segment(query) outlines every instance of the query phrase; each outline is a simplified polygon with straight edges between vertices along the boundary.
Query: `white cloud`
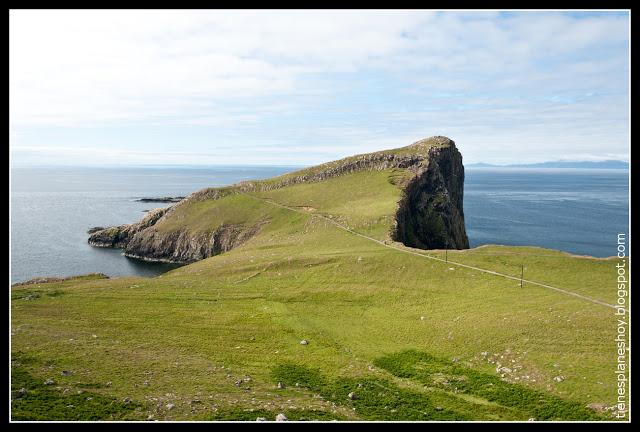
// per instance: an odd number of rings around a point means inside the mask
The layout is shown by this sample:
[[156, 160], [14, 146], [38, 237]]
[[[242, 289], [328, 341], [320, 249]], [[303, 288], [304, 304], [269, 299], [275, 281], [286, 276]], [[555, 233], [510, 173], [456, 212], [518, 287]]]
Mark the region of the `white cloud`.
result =
[[400, 30], [417, 19], [406, 14], [399, 20], [391, 20], [384, 14], [316, 11], [310, 14], [299, 11], [286, 12], [194, 11], [12, 11], [10, 23], [10, 79], [12, 124], [70, 125], [148, 119], [193, 111], [196, 117], [216, 115], [218, 111], [208, 112], [198, 105], [200, 100], [238, 100], [269, 95], [294, 93], [297, 78], [306, 73], [347, 70], [352, 70], [373, 57], [386, 55], [397, 48]]
[[[624, 154], [628, 139], [628, 59], [625, 47], [629, 37], [628, 19], [624, 16], [601, 15], [577, 19], [560, 13], [521, 13], [503, 17], [496, 12], [441, 13], [425, 11], [226, 11], [11, 10], [10, 15], [10, 119], [13, 145], [34, 148], [23, 133], [51, 127], [71, 130], [136, 125], [143, 127], [174, 126], [216, 128], [214, 159], [234, 159], [224, 144], [235, 139], [236, 147], [251, 148], [258, 143], [277, 143], [270, 156], [258, 151], [254, 156], [298, 163], [312, 163], [311, 157], [324, 160], [361, 151], [373, 151], [394, 143], [405, 145], [426, 135], [447, 134], [457, 141], [471, 160], [499, 161], [510, 147], [509, 157], [552, 157], [562, 151], [593, 155], [602, 152]], [[137, 144], [134, 138], [122, 137], [128, 155], [138, 152], [148, 158], [167, 152]], [[73, 143], [48, 147], [53, 152], [91, 154], [96, 145]], [[202, 145], [179, 144], [196, 154]], [[367, 83], [373, 75], [379, 88]], [[308, 148], [307, 159], [299, 148]]]

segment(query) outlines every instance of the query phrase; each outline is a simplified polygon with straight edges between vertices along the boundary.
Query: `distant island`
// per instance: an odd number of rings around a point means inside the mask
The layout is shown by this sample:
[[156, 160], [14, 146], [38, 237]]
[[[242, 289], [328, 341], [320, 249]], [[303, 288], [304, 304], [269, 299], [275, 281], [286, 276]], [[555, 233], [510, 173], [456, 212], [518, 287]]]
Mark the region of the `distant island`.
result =
[[169, 203], [176, 203], [184, 199], [186, 197], [146, 197], [148, 198], [144, 198], [136, 199], [137, 202], [150, 202]]
[[539, 163], [525, 164], [517, 164], [499, 165], [484, 163], [467, 164], [467, 167], [474, 168], [561, 168], [604, 169], [629, 169], [629, 163], [624, 161], [616, 160], [607, 160], [603, 161], [552, 161]]

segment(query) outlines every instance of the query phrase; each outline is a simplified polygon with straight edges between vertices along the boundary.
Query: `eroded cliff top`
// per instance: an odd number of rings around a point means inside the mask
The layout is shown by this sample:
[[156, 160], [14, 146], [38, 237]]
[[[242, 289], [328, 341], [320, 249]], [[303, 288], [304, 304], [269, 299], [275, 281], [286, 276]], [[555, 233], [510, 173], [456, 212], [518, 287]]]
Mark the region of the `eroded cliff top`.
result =
[[429, 152], [433, 149], [455, 147], [454, 141], [445, 136], [432, 136], [403, 147], [356, 155], [325, 163], [260, 181], [246, 181], [235, 185], [244, 191], [259, 190], [267, 190], [286, 186], [297, 183], [319, 181], [347, 173], [364, 170], [379, 170], [393, 168], [403, 168], [414, 169], [425, 164], [429, 157]]

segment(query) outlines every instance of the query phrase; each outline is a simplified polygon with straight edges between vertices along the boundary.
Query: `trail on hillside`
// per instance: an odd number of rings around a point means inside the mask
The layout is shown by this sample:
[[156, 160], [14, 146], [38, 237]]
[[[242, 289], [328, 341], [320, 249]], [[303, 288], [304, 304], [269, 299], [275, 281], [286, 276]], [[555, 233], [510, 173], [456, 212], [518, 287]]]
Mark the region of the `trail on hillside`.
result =
[[606, 307], [615, 308], [615, 306], [611, 304], [565, 289], [538, 282], [520, 278], [513, 276], [449, 260], [446, 260], [421, 253], [394, 245], [385, 243], [385, 242], [365, 235], [349, 228], [332, 219], [320, 214], [315, 214], [304, 211], [263, 198], [258, 197], [241, 191], [236, 190], [236, 192], [266, 203], [275, 206], [294, 212], [324, 219], [340, 229], [368, 240], [376, 243], [384, 247], [396, 250], [405, 253], [428, 259], [442, 262], [447, 264], [470, 269], [488, 274], [542, 287], [553, 290], [560, 293], [578, 298]]

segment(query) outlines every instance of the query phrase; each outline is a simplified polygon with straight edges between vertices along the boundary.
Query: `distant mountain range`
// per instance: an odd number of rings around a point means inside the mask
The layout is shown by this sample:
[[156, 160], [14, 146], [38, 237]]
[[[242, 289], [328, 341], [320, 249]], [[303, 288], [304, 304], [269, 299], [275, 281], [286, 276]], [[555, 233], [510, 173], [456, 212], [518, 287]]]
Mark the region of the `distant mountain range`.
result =
[[595, 169], [629, 169], [629, 163], [624, 161], [616, 160], [606, 160], [604, 161], [552, 161], [539, 163], [525, 164], [518, 164], [498, 165], [483, 163], [466, 164], [467, 167], [476, 168], [572, 168]]

